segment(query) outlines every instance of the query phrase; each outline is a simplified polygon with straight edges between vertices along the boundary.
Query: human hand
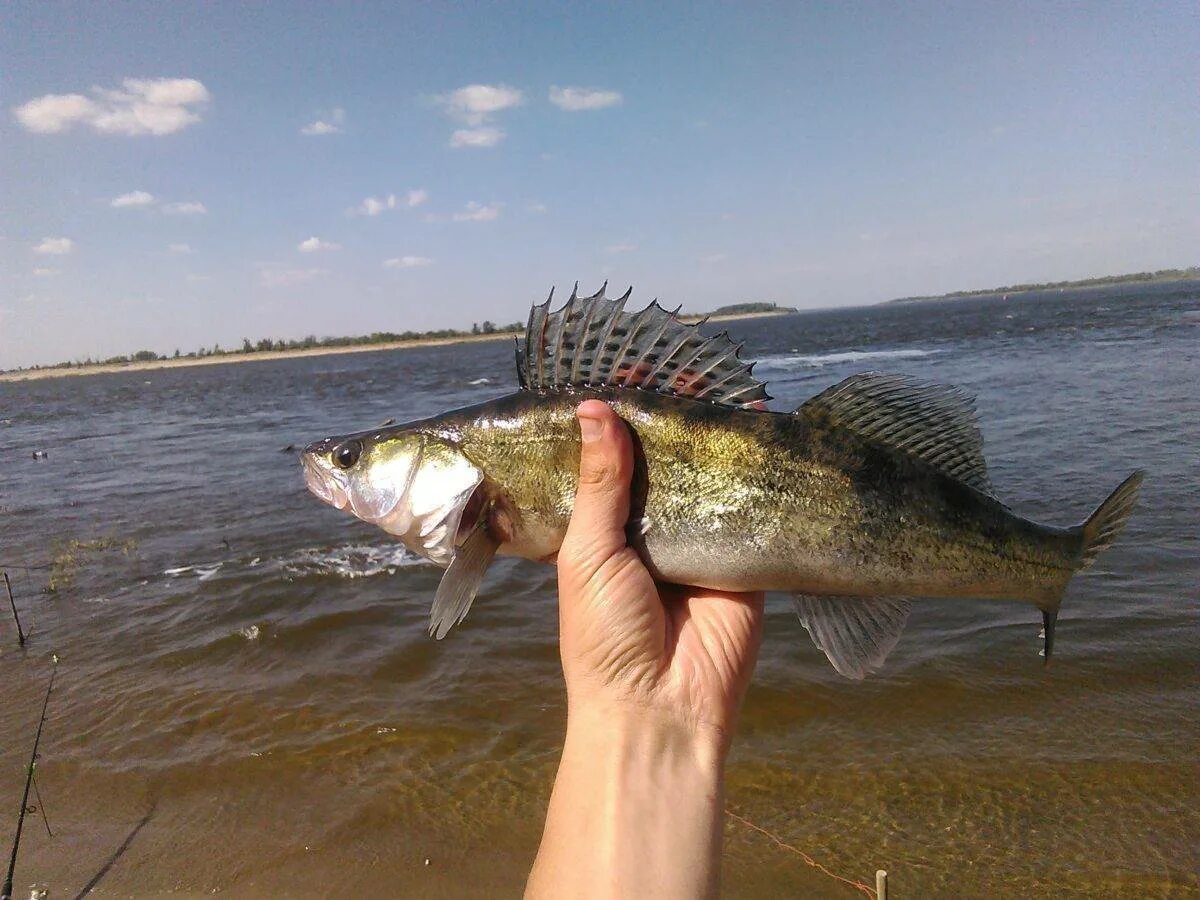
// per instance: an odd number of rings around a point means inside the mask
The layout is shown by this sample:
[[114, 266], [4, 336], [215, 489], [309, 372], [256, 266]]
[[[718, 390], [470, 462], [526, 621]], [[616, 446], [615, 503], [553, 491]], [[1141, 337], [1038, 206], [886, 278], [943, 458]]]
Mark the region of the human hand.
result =
[[561, 654], [568, 695], [567, 734], [540, 847], [527, 888], [527, 897], [715, 897], [719, 877], [723, 810], [723, 763], [761, 641], [763, 596], [657, 584], [626, 539], [634, 449], [627, 426], [605, 403], [589, 399], [578, 408], [582, 439], [579, 481], [572, 518], [558, 557]]
[[558, 556], [560, 607], [560, 648], [571, 710], [600, 709], [606, 714], [641, 714], [715, 740], [721, 754], [727, 749], [762, 640], [763, 593], [736, 593], [656, 583], [636, 552], [627, 544], [625, 527], [630, 513], [630, 485], [633, 469], [633, 444], [627, 426], [606, 403], [589, 399], [578, 410], [582, 438], [579, 484], [569, 528]]

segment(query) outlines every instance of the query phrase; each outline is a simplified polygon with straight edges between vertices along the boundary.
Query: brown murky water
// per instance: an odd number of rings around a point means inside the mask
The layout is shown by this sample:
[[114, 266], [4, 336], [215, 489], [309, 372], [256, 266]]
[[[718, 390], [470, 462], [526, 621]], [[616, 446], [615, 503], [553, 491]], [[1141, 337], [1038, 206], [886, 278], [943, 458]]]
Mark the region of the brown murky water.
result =
[[[440, 572], [408, 557], [380, 533], [323, 506], [304, 492], [290, 444], [393, 417], [406, 420], [508, 391], [512, 348], [491, 344], [0, 385], [0, 563], [8, 564], [31, 641], [19, 651], [9, 618], [0, 616], [0, 837], [7, 848], [52, 651], [62, 657], [44, 737], [38, 778], [55, 837], [28, 817], [15, 884], [49, 886], [53, 896], [165, 894], [487, 896], [519, 894], [535, 850], [563, 730], [564, 698], [556, 657], [553, 570], [508, 560], [494, 567], [468, 621], [441, 644], [425, 637], [428, 609]], [[1149, 469], [1143, 502], [1120, 544], [1072, 586], [1061, 617], [1054, 666], [1041, 668], [1035, 611], [996, 604], [922, 603], [883, 675], [858, 685], [841, 680], [812, 646], [782, 597], [769, 600], [766, 643], [729, 768], [728, 806], [843, 875], [863, 881], [887, 867], [895, 896], [1198, 896], [1200, 862], [1200, 538], [1200, 288], [1196, 284], [936, 305], [849, 310], [733, 324], [784, 409], [856, 370], [908, 371], [975, 391], [998, 493], [1025, 516], [1064, 525], [1080, 519], [1132, 467]], [[855, 896], [758, 833], [729, 820], [725, 888], [730, 896]]]

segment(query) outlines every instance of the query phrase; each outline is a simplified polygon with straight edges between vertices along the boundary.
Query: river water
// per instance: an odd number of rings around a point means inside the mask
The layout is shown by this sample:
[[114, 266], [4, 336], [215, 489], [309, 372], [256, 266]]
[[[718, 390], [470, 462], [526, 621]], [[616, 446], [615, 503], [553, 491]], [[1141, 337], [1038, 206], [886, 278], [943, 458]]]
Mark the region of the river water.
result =
[[[304, 490], [292, 444], [393, 419], [404, 421], [507, 393], [515, 384], [510, 343], [494, 342], [0, 384], [0, 563], [8, 566], [30, 642], [20, 651], [6, 609], [0, 620], [0, 836], [13, 825], [52, 652], [60, 658], [37, 779], [55, 837], [28, 818], [16, 881], [72, 897], [89, 884], [117, 896], [152, 894], [492, 896], [518, 894], [535, 851], [565, 722], [551, 568], [506, 559], [493, 567], [468, 620], [442, 643], [426, 637], [427, 612], [441, 571], [409, 556], [381, 532], [321, 504]], [[766, 641], [729, 766], [728, 807], [844, 876], [866, 882], [886, 867], [897, 896], [1135, 896], [1200, 894], [1200, 537], [1200, 283], [1183, 283], [816, 312], [728, 323], [783, 410], [858, 370], [898, 371], [961, 386], [975, 393], [996, 493], [1024, 516], [1058, 525], [1078, 522], [1134, 467], [1148, 470], [1141, 503], [1119, 543], [1071, 585], [1060, 617], [1053, 665], [1042, 668], [1037, 610], [1010, 604], [920, 603], [883, 673], [860, 684], [840, 679], [808, 639], [784, 597], [768, 597]], [[732, 896], [856, 895], [732, 818], [726, 830], [725, 890]]]

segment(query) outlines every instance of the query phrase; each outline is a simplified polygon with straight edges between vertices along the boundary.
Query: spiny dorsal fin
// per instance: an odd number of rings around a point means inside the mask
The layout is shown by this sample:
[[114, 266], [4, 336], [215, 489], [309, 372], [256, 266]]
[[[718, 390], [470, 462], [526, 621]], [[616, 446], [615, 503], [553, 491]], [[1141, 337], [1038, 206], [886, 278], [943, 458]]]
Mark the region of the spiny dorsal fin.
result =
[[517, 349], [518, 380], [523, 388], [536, 390], [559, 387], [611, 386], [634, 387], [740, 407], [756, 407], [769, 399], [763, 384], [752, 376], [753, 363], [746, 363], [737, 356], [741, 346], [733, 343], [725, 332], [706, 338], [696, 325], [681, 323], [675, 311], [664, 310], [656, 301], [637, 313], [624, 311], [633, 289], [616, 299], [605, 298], [606, 284], [595, 296], [579, 297], [577, 287], [565, 305], [556, 311], [549, 311], [553, 295], [531, 309], [524, 346]]
[[872, 440], [920, 459], [982, 492], [991, 493], [991, 488], [983, 453], [983, 440], [975, 418], [973, 398], [956, 388], [925, 382], [908, 376], [864, 373], [846, 379], [805, 402], [796, 412], [811, 417], [826, 416], [838, 424]]

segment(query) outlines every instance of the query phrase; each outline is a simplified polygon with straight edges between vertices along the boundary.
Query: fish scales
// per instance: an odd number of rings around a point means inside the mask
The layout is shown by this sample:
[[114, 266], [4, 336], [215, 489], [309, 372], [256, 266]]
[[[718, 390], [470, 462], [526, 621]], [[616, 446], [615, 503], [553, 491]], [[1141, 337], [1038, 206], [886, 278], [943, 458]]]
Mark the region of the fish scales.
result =
[[523, 520], [500, 552], [537, 559], [552, 555], [561, 543], [571, 513], [579, 456], [579, 430], [573, 411], [585, 398], [608, 401], [630, 426], [641, 449], [635, 480], [630, 538], [657, 577], [672, 582], [702, 580], [703, 586], [729, 590], [782, 590], [870, 597], [882, 590], [918, 596], [1024, 599], [1041, 589], [1047, 570], [1069, 577], [1080, 546], [1068, 531], [1026, 522], [995, 501], [908, 457], [871, 446], [851, 433], [815, 428], [797, 416], [729, 410], [637, 390], [565, 390], [548, 395], [517, 394], [442, 416], [434, 430], [461, 447], [463, 454], [506, 491]]

